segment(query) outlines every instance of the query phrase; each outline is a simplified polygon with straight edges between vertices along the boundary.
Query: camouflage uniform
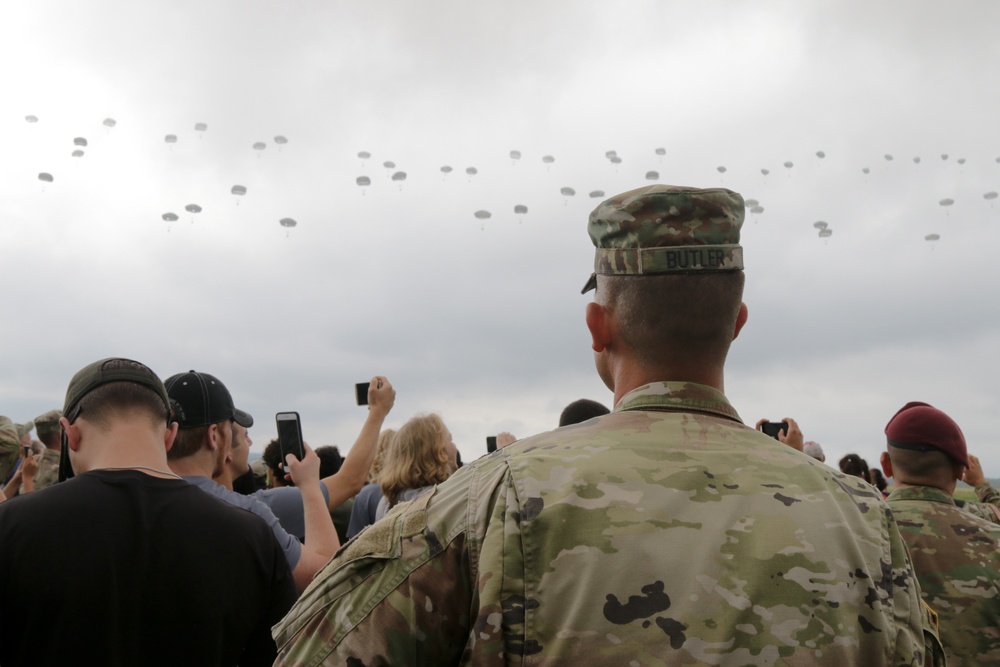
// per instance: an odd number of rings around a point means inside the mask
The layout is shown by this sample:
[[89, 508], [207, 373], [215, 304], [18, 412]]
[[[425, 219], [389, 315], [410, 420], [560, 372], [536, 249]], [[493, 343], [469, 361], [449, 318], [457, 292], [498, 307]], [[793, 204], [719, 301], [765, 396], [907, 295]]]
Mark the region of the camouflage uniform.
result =
[[743, 665], [918, 665], [925, 660], [925, 641], [937, 646], [935, 637], [923, 634], [927, 619], [905, 549], [890, 512], [876, 490], [743, 425], [723, 395], [712, 387], [663, 381], [639, 387], [623, 397], [611, 415], [523, 440], [464, 467], [436, 490], [398, 508], [345, 546], [316, 578], [274, 633], [284, 665], [546, 665], [738, 664]]
[[34, 486], [36, 491], [51, 486], [57, 482], [59, 477], [60, 454], [60, 450], [54, 449], [46, 449], [42, 454], [34, 480]]
[[4, 416], [0, 416], [0, 487], [4, 484], [16, 467], [20, 456], [20, 439], [15, 424], [8, 418]]
[[1000, 665], [1000, 535], [1000, 527], [959, 510], [949, 495], [940, 489], [922, 486], [897, 487], [890, 495], [888, 501], [910, 553], [924, 599], [939, 614], [940, 636], [950, 667], [966, 665]]

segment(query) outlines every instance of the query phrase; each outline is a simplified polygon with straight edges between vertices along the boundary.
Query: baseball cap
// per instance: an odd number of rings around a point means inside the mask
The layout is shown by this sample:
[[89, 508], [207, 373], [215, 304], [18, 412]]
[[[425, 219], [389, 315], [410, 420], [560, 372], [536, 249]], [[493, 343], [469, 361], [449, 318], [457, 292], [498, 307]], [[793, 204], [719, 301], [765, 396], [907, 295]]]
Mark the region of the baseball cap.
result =
[[169, 416], [170, 404], [165, 387], [157, 375], [145, 365], [132, 360], [121, 358], [107, 358], [92, 363], [77, 372], [70, 381], [65, 398], [63, 413], [72, 424], [79, 416], [79, 404], [83, 397], [100, 386], [114, 382], [131, 382], [150, 389], [161, 398]]
[[740, 194], [724, 188], [701, 189], [692, 187], [657, 184], [640, 188], [611, 197], [600, 204], [589, 216], [588, 231], [596, 248], [594, 271], [581, 293], [596, 289], [597, 275], [646, 275], [650, 274], [734, 271], [743, 269], [743, 255], [739, 240], [745, 213], [744, 200]]
[[190, 428], [215, 424], [231, 419], [246, 428], [253, 426], [253, 417], [245, 412], [236, 408], [230, 393], [223, 383], [212, 375], [191, 370], [186, 373], [177, 374], [167, 379], [165, 383], [180, 428]]
[[19, 438], [22, 438], [33, 430], [35, 426], [33, 421], [30, 420], [26, 422], [19, 424], [14, 424]]
[[808, 441], [803, 444], [803, 452], [813, 458], [822, 462], [825, 462], [825, 454], [820, 444], [815, 441]]
[[939, 450], [967, 468], [969, 464], [966, 441], [962, 432], [956, 422], [943, 412], [923, 402], [908, 402], [890, 420], [885, 429], [888, 445], [906, 450], [925, 451]]

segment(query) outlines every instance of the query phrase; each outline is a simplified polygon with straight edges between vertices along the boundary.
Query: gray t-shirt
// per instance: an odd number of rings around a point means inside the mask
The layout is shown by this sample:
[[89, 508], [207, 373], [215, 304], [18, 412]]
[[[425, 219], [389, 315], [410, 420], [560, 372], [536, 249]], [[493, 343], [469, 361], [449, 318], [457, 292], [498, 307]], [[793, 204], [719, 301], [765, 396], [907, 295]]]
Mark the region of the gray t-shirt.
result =
[[[245, 509], [262, 518], [267, 522], [279, 543], [290, 568], [293, 572], [300, 558], [302, 547], [301, 542], [284, 529], [276, 514], [265, 503], [253, 496], [246, 496], [230, 490], [205, 476], [183, 476], [182, 479], [191, 484], [229, 504]], [[299, 496], [300, 513], [301, 511], [301, 496]]]
[[[301, 542], [305, 542], [305, 525], [303, 504], [300, 490], [296, 487], [276, 487], [276, 488], [257, 491], [249, 496], [258, 499], [268, 506], [277, 517], [283, 528]], [[326, 505], [329, 506], [329, 492], [325, 484], [319, 483], [320, 488]]]

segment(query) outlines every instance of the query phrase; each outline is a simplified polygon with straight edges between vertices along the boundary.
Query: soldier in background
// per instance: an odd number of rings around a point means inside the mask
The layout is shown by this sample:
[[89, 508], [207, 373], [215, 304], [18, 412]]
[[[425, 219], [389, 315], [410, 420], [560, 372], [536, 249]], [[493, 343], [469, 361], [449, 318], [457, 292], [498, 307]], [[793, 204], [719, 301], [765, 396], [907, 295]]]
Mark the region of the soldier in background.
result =
[[970, 464], [965, 439], [958, 425], [945, 413], [925, 403], [910, 402], [897, 412], [886, 426], [887, 450], [881, 454], [880, 462], [885, 474], [894, 478], [896, 486], [887, 499], [908, 547], [924, 599], [939, 614], [940, 636], [949, 666], [1000, 664], [1000, 527], [960, 510], [952, 499], [956, 484]]
[[919, 665], [941, 657], [899, 532], [881, 497], [867, 482], [846, 476], [745, 425], [723, 394], [723, 367], [731, 343], [746, 322], [740, 230], [744, 217], [744, 199], [733, 191], [653, 185], [612, 197], [590, 214], [589, 232], [596, 247], [595, 272], [583, 291], [598, 290], [585, 311], [598, 373], [615, 396], [612, 414], [515, 442], [464, 467], [430, 493], [398, 508], [343, 548], [274, 631], [281, 664], [488, 664], [607, 665], [664, 664]]
[[46, 449], [42, 453], [35, 478], [35, 489], [40, 490], [58, 482], [60, 459], [60, 445], [61, 427], [59, 423], [62, 413], [58, 410], [51, 410], [34, 419], [36, 434]]

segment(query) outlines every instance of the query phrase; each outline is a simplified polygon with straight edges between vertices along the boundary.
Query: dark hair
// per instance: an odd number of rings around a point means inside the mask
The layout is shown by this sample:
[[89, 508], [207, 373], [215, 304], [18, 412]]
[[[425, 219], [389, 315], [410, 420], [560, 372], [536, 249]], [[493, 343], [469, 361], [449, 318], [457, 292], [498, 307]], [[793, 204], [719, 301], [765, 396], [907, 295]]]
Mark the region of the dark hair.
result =
[[58, 449], [60, 445], [60, 438], [62, 430], [61, 426], [59, 422], [49, 422], [44, 424], [36, 424], [36, 433], [40, 441], [49, 449]]
[[886, 480], [881, 471], [877, 468], [872, 467], [869, 471], [869, 482], [881, 491], [885, 491], [888, 485]]
[[623, 341], [641, 362], [659, 365], [696, 360], [700, 363], [722, 365], [730, 348], [741, 303], [745, 278], [743, 270], [700, 274], [661, 274], [637, 276], [599, 276], [597, 300], [613, 312]]
[[320, 477], [325, 478], [336, 474], [342, 466], [344, 460], [339, 451], [338, 447], [333, 445], [318, 447], [315, 452], [320, 459]]
[[605, 406], [599, 402], [588, 399], [579, 399], [572, 402], [563, 409], [559, 419], [559, 427], [580, 423], [595, 417], [609, 414], [610, 410]]
[[869, 478], [869, 467], [866, 461], [857, 454], [852, 453], [845, 456], [839, 461], [839, 466], [842, 473], [862, 478], [870, 483]]
[[273, 473], [278, 474], [282, 472], [280, 466], [282, 462], [280, 446], [278, 439], [273, 439], [265, 446], [261, 457], [265, 464]]
[[75, 415], [83, 416], [88, 422], [107, 428], [111, 416], [130, 412], [145, 413], [154, 424], [161, 425], [167, 423], [168, 415], [162, 398], [153, 391], [137, 383], [125, 381], [117, 381], [101, 385], [84, 395], [78, 402], [74, 411]]

